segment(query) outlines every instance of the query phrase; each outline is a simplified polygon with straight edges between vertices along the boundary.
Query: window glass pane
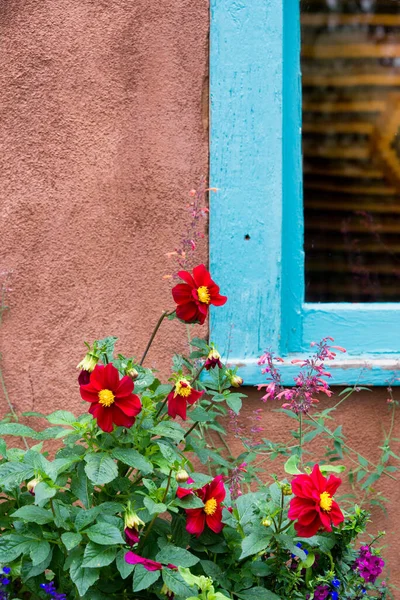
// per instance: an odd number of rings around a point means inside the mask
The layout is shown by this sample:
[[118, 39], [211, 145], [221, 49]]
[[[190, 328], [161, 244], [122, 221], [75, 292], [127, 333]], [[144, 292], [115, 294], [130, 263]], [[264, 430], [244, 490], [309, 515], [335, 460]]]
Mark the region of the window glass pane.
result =
[[303, 108], [303, 146], [306, 279], [306, 302], [400, 302], [400, 2], [396, 0], [301, 0]]

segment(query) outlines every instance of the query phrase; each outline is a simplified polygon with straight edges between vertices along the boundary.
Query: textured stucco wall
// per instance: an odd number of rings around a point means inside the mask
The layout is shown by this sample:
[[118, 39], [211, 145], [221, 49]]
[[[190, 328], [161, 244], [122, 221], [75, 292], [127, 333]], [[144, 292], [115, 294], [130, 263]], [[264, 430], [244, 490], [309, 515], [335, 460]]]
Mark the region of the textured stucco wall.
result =
[[[4, 374], [10, 397], [18, 411], [35, 410], [46, 412], [62, 407], [80, 410], [75, 368], [84, 350], [82, 342], [113, 333], [120, 338], [119, 350], [138, 356], [161, 310], [170, 306], [169, 282], [161, 278], [172, 269], [164, 254], [175, 247], [188, 200], [187, 192], [207, 170], [208, 152], [206, 106], [208, 15], [208, 0], [78, 0], [3, 0], [0, 4], [0, 73], [1, 107], [0, 134], [0, 194], [1, 200], [0, 269], [14, 269], [10, 307], [0, 331]], [[380, 390], [357, 396], [346, 405], [341, 417], [353, 445], [374, 457], [386, 418], [386, 392]], [[381, 488], [390, 501], [388, 517], [377, 512], [374, 527], [387, 529], [392, 573], [400, 580], [395, 541], [400, 490], [397, 483], [383, 479]], [[184, 326], [167, 322], [148, 359], [166, 377], [172, 352], [186, 343]], [[289, 424], [268, 405], [262, 405], [267, 437], [286, 440]], [[243, 419], [251, 421], [253, 410], [260, 406], [257, 393], [253, 392], [243, 411]], [[4, 395], [0, 393], [0, 416], [7, 411]], [[197, 258], [206, 260], [204, 247]]]
[[[208, 169], [208, 142], [204, 111], [208, 56], [208, 0], [112, 0], [6, 0], [0, 3], [0, 73], [1, 107], [0, 136], [0, 195], [1, 199], [0, 268], [14, 269], [10, 309], [0, 333], [4, 372], [11, 398], [18, 410], [47, 410], [67, 404], [76, 411], [79, 407], [75, 367], [85, 349], [81, 342], [113, 334], [120, 338], [119, 350], [138, 355], [162, 309], [172, 307], [169, 282], [161, 278], [172, 269], [164, 254], [174, 249], [187, 215], [188, 192]], [[167, 372], [160, 357], [168, 357], [181, 339], [182, 327], [171, 323], [163, 340], [158, 341], [148, 361]], [[1, 395], [1, 412], [5, 412], [4, 399]]]

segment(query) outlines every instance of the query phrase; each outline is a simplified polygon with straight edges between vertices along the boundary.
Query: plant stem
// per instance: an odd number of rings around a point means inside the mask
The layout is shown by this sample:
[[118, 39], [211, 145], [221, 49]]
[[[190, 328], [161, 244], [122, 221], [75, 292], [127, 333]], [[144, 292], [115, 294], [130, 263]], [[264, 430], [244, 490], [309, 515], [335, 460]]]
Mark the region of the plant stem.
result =
[[[9, 397], [4, 378], [3, 373], [1, 366], [0, 367], [0, 380], [3, 393], [9, 407], [11, 413], [13, 417], [18, 424], [19, 420], [17, 413], [15, 411], [11, 401]], [[27, 441], [25, 437], [23, 435], [22, 438], [25, 446], [27, 450], [29, 450], [29, 446]]]
[[302, 461], [303, 447], [302, 449], [303, 443], [303, 415], [300, 411], [299, 416], [299, 452], [300, 466], [302, 466]]
[[[152, 529], [155, 522], [159, 514], [155, 514], [153, 518], [148, 527], [144, 536], [140, 541], [139, 546], [143, 546], [149, 534]], [[165, 500], [169, 490], [172, 474], [172, 468], [169, 473], [167, 484], [163, 497], [161, 501], [163, 503]]]
[[[352, 452], [359, 456], [369, 463], [374, 469], [378, 469], [378, 466], [373, 463], [368, 459], [357, 451], [346, 444], [344, 442], [342, 445], [350, 452]], [[333, 433], [328, 429], [324, 426], [319, 424], [317, 420], [313, 418], [309, 413], [307, 416], [309, 418], [320, 427], [331, 437], [335, 440], [335, 437]], [[382, 471], [382, 474], [384, 474], [391, 479], [395, 481], [399, 481], [389, 473], [386, 471]]]
[[163, 311], [159, 319], [158, 320], [147, 345], [140, 362], [141, 363], [138, 364], [143, 365], [145, 359], [159, 328], [165, 317], [166, 317], [171, 314], [173, 314], [167, 311]]

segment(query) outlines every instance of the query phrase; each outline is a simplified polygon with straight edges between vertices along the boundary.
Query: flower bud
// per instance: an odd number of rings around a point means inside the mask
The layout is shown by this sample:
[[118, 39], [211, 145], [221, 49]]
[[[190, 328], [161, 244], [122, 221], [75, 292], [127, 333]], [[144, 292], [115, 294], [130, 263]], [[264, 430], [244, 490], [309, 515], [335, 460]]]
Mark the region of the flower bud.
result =
[[239, 376], [235, 374], [230, 377], [230, 384], [234, 387], [240, 387], [243, 383], [243, 379]]
[[215, 367], [218, 366], [218, 368], [222, 368], [222, 364], [220, 360], [221, 356], [217, 350], [213, 347], [212, 347], [209, 352], [204, 366], [206, 370], [210, 370], [210, 369]]
[[40, 483], [41, 479], [39, 478], [35, 478], [33, 479], [27, 483], [27, 488], [28, 492], [32, 495], [35, 495], [35, 491], [34, 491], [37, 484]]
[[88, 371], [89, 373], [93, 371], [97, 363], [98, 363], [99, 357], [92, 353], [93, 352], [88, 352], [85, 356], [83, 360], [77, 365], [77, 369], [85, 371]]
[[128, 376], [134, 381], [138, 378], [139, 374], [137, 370], [133, 367], [130, 368], [126, 370], [126, 375]]
[[125, 512], [124, 517], [124, 522], [125, 528], [131, 529], [135, 529], [137, 530], [140, 526], [144, 526], [145, 524], [140, 518], [135, 511], [131, 510], [128, 506], [128, 508]]
[[272, 524], [272, 520], [268, 517], [267, 517], [262, 520], [261, 524], [266, 527], [270, 527]]
[[168, 599], [173, 599], [174, 597], [174, 593], [169, 589], [165, 583], [164, 583], [161, 589], [161, 594], [165, 595]]
[[188, 481], [189, 477], [189, 475], [185, 469], [180, 469], [176, 474], [175, 478], [178, 483], [184, 483]]
[[282, 489], [282, 494], [285, 496], [289, 496], [293, 494], [292, 489], [290, 484], [287, 484], [283, 485], [281, 489]]

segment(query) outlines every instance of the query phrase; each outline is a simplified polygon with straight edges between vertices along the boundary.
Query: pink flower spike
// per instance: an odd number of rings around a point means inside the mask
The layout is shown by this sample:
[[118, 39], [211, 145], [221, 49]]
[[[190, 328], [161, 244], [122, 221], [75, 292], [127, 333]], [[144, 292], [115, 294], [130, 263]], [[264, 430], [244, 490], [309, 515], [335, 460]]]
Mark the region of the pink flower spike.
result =
[[347, 352], [345, 348], [338, 346], [332, 346], [332, 348], [334, 348], [339, 351], [343, 353], [346, 353]]

